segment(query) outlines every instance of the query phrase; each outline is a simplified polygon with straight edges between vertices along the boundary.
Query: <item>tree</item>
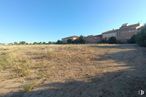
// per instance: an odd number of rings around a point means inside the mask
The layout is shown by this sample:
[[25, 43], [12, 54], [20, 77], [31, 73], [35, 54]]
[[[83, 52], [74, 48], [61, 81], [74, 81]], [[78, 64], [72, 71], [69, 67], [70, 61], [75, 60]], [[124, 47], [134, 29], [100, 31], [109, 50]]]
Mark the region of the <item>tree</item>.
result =
[[83, 44], [85, 44], [85, 41], [83, 36], [81, 35], [78, 40], [78, 43]]
[[57, 40], [56, 44], [62, 44], [64, 43], [60, 40]]
[[16, 45], [20, 44], [17, 42], [12, 43], [15, 45]]
[[99, 43], [108, 43], [106, 39], [102, 39]]
[[33, 45], [36, 45], [37, 43], [38, 42], [33, 42]]
[[20, 41], [19, 44], [21, 45], [23, 45], [28, 44], [24, 41]]
[[116, 37], [111, 37], [107, 40], [109, 41], [107, 42], [112, 44], [117, 43], [117, 41]]
[[48, 44], [46, 42], [42, 42], [42, 44]]
[[72, 39], [68, 39], [67, 42], [68, 44], [72, 44], [73, 43]]
[[52, 44], [51, 40], [50, 42], [49, 40], [48, 44]]
[[143, 29], [136, 35], [136, 42], [138, 45], [146, 47], [146, 24]]
[[38, 42], [38, 44], [42, 44], [42, 42]]
[[134, 35], [126, 42], [131, 43], [133, 44], [136, 43], [136, 35]]

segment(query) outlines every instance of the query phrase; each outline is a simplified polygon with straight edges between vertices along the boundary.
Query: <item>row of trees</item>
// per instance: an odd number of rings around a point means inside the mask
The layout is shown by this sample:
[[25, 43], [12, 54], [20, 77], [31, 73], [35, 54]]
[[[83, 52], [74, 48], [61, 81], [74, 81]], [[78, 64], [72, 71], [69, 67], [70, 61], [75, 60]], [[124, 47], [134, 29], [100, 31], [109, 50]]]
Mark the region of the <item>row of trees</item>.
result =
[[[12, 43], [9, 44], [12, 45], [41, 45], [54, 44], [65, 44], [60, 40], [59, 40], [55, 42], [37, 42], [29, 43], [25, 41], [16, 42]], [[81, 36], [76, 40], [70, 40], [72, 39], [67, 40], [67, 44], [85, 44], [85, 41], [83, 36]]]
[[[132, 36], [131, 39], [130, 39], [126, 42], [131, 43], [136, 43], [141, 46], [145, 46], [146, 48], [146, 26], [144, 26], [142, 30], [136, 35]], [[27, 44], [31, 45], [29, 44], [34, 45], [42, 45], [40, 44], [44, 45], [45, 43], [45, 45], [50, 44], [65, 44], [60, 40], [56, 41], [58, 42], [40, 42], [28, 43], [24, 41], [16, 42], [10, 44], [15, 45], [29, 45]], [[67, 44], [85, 44], [85, 41], [83, 36], [80, 36], [78, 39], [74, 40], [71, 39], [67, 40]], [[117, 43], [121, 43], [114, 37], [112, 37], [106, 40], [102, 40], [98, 43], [111, 43], [112, 44]]]
[[10, 45], [44, 45], [47, 44], [45, 45], [50, 44], [56, 44], [56, 42], [38, 42], [28, 43], [24, 41], [22, 41], [18, 42], [10, 43]]
[[104, 39], [99, 42], [100, 43], [108, 43], [113, 44], [118, 43], [117, 39], [115, 38], [117, 37], [111, 37], [108, 39]]

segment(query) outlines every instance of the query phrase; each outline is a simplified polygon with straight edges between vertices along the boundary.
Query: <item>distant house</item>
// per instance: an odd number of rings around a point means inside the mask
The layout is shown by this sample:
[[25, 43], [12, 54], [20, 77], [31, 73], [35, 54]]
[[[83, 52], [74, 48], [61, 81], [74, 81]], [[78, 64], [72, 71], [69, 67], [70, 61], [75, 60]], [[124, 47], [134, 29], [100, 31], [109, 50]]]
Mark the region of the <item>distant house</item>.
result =
[[127, 42], [127, 40], [128, 40], [134, 35], [138, 33], [142, 27], [142, 25], [141, 27], [139, 23], [131, 25], [129, 25], [126, 23], [122, 25], [119, 29], [115, 29], [102, 33], [102, 35], [103, 39], [107, 39], [106, 40], [110, 38], [111, 37], [116, 37], [117, 40], [123, 42]]
[[80, 37], [78, 36], [72, 36], [68, 37], [62, 38], [62, 42], [64, 43], [68, 43], [67, 42], [69, 39], [73, 41], [78, 39]]
[[91, 43], [91, 44], [99, 42], [102, 40], [102, 35], [98, 35], [94, 36], [92, 35], [88, 35], [90, 36], [84, 37], [85, 43]]
[[[135, 24], [129, 25], [126, 23], [122, 25], [119, 29], [115, 29], [108, 31], [105, 32], [100, 35], [91, 35], [84, 37], [85, 43], [96, 43], [101, 41], [102, 40], [107, 40], [111, 37], [115, 37], [117, 40], [124, 43], [128, 41], [126, 40], [129, 40], [132, 36], [136, 34], [141, 30], [143, 26], [142, 27], [139, 23]], [[73, 41], [79, 39], [79, 36], [69, 36], [71, 37], [67, 37], [62, 39], [63, 43], [67, 43], [67, 42], [69, 39]]]
[[102, 38], [105, 40], [109, 39], [111, 37], [116, 37], [116, 32], [117, 34], [118, 29], [114, 30], [115, 29], [102, 33]]

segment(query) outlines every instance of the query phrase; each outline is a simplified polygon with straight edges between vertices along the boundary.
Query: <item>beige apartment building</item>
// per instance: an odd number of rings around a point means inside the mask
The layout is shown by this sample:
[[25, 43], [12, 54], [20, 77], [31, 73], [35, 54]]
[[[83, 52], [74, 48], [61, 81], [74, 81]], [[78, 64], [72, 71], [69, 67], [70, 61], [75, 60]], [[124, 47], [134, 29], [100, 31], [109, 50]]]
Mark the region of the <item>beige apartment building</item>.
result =
[[129, 25], [125, 24], [121, 26], [119, 30], [117, 31], [117, 35], [116, 36], [117, 40], [124, 42], [125, 42], [131, 38], [131, 37], [139, 32], [141, 28], [139, 23], [137, 24]]
[[102, 33], [102, 38], [105, 39], [105, 40], [110, 38], [111, 37], [116, 37], [116, 32], [117, 34], [118, 29], [114, 30], [115, 29]]
[[127, 40], [129, 40], [132, 36], [136, 34], [140, 31], [142, 27], [139, 23], [135, 24], [129, 25], [126, 23], [127, 24], [123, 24], [119, 29], [115, 29], [114, 31], [114, 29], [103, 33], [102, 35], [103, 39], [109, 39], [111, 37], [116, 37], [117, 40], [123, 42], [127, 42]]

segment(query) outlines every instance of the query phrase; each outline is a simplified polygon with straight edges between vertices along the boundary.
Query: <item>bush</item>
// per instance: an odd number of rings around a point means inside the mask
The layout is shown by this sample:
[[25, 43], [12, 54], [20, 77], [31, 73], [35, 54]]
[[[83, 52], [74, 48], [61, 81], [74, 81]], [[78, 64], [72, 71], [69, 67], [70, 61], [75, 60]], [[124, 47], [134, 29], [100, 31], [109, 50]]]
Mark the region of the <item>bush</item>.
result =
[[34, 89], [35, 85], [35, 83], [30, 83], [23, 85], [23, 88], [24, 92], [30, 92]]
[[24, 41], [20, 41], [19, 44], [21, 45], [23, 45], [28, 44]]
[[127, 42], [132, 44], [136, 43], [136, 35], [133, 35]]
[[146, 47], [146, 25], [136, 36], [136, 42], [138, 45]]
[[117, 41], [116, 37], [111, 37], [108, 39], [108, 43], [114, 44], [112, 43], [117, 43]]
[[106, 39], [102, 39], [102, 40], [97, 43], [108, 43]]
[[55, 43], [58, 44], [62, 44], [64, 43], [60, 40], [59, 40]]
[[85, 44], [85, 41], [83, 36], [80, 36], [78, 40], [77, 39], [77, 43], [81, 44]]
[[68, 39], [67, 42], [68, 44], [72, 44], [73, 42], [73, 40], [72, 39]]

